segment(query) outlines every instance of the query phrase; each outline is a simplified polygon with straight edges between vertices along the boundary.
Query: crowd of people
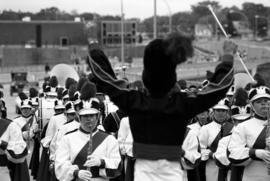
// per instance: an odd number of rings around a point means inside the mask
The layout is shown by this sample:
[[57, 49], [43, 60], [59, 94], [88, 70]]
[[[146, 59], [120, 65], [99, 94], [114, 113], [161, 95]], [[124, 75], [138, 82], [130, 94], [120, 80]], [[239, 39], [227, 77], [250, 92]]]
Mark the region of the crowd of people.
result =
[[[144, 54], [144, 67], [141, 80], [131, 84], [126, 80], [117, 79], [108, 59], [101, 49], [89, 46], [88, 64], [92, 74], [82, 77], [77, 81], [67, 77], [65, 87], [59, 87], [57, 77], [53, 76], [45, 79], [41, 91], [30, 87], [29, 96], [19, 92], [21, 115], [12, 120], [8, 119], [4, 96], [1, 92], [0, 110], [0, 178], [6, 181], [30, 181], [31, 176], [36, 181], [66, 181], [81, 180], [148, 181], [227, 181], [270, 181], [270, 129], [269, 112], [270, 90], [261, 79], [244, 87], [238, 87], [234, 85], [233, 59], [237, 49], [237, 45], [231, 41], [225, 41], [223, 47], [224, 53], [220, 58], [220, 63], [215, 70], [199, 87], [193, 85], [186, 88], [183, 81], [176, 81], [176, 66], [193, 55], [192, 40], [188, 37], [176, 34], [172, 34], [166, 38], [153, 40], [146, 46]], [[28, 163], [26, 159], [28, 155], [31, 159]], [[49, 107], [54, 109], [49, 111]]]

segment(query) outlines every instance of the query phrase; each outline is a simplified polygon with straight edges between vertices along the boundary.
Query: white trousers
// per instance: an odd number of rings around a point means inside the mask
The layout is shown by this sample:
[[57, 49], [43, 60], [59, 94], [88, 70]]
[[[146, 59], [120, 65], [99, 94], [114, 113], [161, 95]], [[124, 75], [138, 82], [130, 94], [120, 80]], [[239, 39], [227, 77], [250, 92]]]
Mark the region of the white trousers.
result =
[[0, 180], [3, 181], [10, 181], [10, 177], [8, 168], [6, 167], [0, 167]]
[[183, 171], [180, 165], [180, 162], [174, 161], [169, 161], [164, 159], [156, 160], [152, 160], [136, 159], [134, 171], [134, 181], [183, 181]]
[[248, 164], [245, 168], [242, 181], [270, 181], [270, 175], [268, 175], [267, 164], [263, 161], [256, 161], [254, 160]]

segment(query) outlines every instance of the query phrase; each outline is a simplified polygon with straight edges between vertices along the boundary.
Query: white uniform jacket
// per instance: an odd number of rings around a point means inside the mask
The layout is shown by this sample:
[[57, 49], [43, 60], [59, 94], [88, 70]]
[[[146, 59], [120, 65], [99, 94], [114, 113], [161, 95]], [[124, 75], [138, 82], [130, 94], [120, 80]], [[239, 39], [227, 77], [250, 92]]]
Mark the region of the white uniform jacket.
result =
[[58, 131], [53, 138], [50, 145], [50, 160], [54, 160], [55, 158], [55, 153], [57, 149], [59, 146], [59, 144], [64, 135], [67, 134], [67, 133], [78, 129], [80, 125], [80, 123], [74, 120], [68, 123], [66, 123], [60, 127]]
[[201, 157], [201, 151], [198, 137], [197, 136], [198, 134], [199, 133], [194, 130], [188, 128], [186, 137], [185, 138], [182, 145], [182, 148], [184, 152], [184, 154], [182, 157], [182, 162], [185, 169], [194, 169], [200, 163]]
[[6, 164], [3, 162], [7, 161], [6, 158], [10, 161], [16, 163], [23, 163], [28, 153], [26, 144], [24, 140], [23, 139], [21, 131], [19, 127], [16, 123], [12, 122], [9, 120], [1, 119], [0, 126], [0, 138], [1, 142], [0, 147], [0, 165], [5, 166], [4, 164]]
[[260, 159], [256, 157], [255, 152], [256, 149], [265, 149], [265, 141], [266, 125], [267, 121], [259, 119], [254, 117], [244, 122], [239, 124], [235, 128], [233, 132], [231, 140], [228, 147], [229, 154], [229, 158], [232, 164], [239, 165], [245, 165], [243, 177], [243, 181], [249, 181], [253, 180], [260, 181], [270, 181], [270, 176], [267, 172], [267, 164]]
[[23, 137], [25, 140], [29, 138], [33, 138], [34, 134], [34, 132], [38, 127], [37, 118], [36, 120], [35, 116], [31, 116], [27, 118], [25, 118], [21, 116], [20, 116], [16, 118], [12, 121], [14, 122], [19, 126], [22, 132]]
[[127, 156], [133, 157], [132, 149], [133, 139], [132, 134], [130, 128], [129, 121], [128, 117], [123, 117], [120, 123], [118, 134], [118, 139], [120, 150], [122, 155], [129, 155]]
[[[87, 169], [82, 165], [86, 162], [88, 144], [90, 135], [85, 133], [79, 129], [78, 130], [70, 133], [64, 136], [60, 142], [59, 147], [56, 151], [55, 164], [55, 171], [57, 179], [61, 181], [69, 181], [74, 179], [73, 175], [75, 170], [80, 169]], [[93, 150], [92, 155], [104, 160], [105, 165], [98, 167], [91, 167], [92, 181], [108, 181], [110, 178], [118, 176], [120, 173], [119, 171], [121, 163], [121, 159], [119, 150], [119, 146], [117, 140], [112, 136], [100, 131], [95, 131], [93, 134]], [[76, 164], [80, 157], [81, 163]]]
[[51, 142], [51, 141], [56, 133], [57, 133], [58, 129], [67, 121], [67, 119], [63, 112], [62, 114], [55, 115], [51, 117], [50, 121], [49, 121], [45, 136], [41, 141], [41, 142], [43, 146], [43, 147], [48, 148]]

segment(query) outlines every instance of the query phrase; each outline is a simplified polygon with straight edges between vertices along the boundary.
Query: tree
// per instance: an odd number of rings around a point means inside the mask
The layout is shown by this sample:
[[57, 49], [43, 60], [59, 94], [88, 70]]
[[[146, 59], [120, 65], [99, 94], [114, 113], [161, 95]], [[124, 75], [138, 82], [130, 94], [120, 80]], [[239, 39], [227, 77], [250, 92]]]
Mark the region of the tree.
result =
[[204, 1], [200, 2], [196, 4], [191, 6], [192, 11], [193, 15], [197, 17], [197, 18], [205, 16], [212, 14], [211, 13], [208, 8], [208, 7], [206, 6], [211, 5], [215, 11], [219, 11], [221, 9], [221, 5], [220, 7], [219, 2], [215, 1]]

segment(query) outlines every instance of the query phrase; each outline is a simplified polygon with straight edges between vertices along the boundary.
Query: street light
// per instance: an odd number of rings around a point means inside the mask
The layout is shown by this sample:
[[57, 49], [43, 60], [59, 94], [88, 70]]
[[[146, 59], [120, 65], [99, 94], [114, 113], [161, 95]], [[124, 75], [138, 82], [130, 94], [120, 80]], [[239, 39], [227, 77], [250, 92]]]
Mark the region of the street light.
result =
[[124, 61], [124, 15], [123, 4], [123, 0], [121, 0], [121, 61], [119, 62], [123, 63]]
[[157, 7], [156, 0], [154, 0], [154, 10], [153, 25], [153, 38], [156, 39], [157, 37]]
[[257, 23], [258, 25], [257, 21], [259, 20], [257, 20], [259, 16], [257, 15], [255, 15], [255, 36], [254, 34], [255, 38], [256, 41], [257, 37]]
[[173, 32], [172, 31], [172, 12], [168, 3], [167, 0], [164, 0], [165, 3], [168, 9], [169, 13], [169, 33]]

